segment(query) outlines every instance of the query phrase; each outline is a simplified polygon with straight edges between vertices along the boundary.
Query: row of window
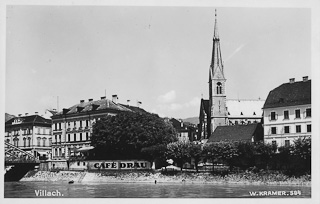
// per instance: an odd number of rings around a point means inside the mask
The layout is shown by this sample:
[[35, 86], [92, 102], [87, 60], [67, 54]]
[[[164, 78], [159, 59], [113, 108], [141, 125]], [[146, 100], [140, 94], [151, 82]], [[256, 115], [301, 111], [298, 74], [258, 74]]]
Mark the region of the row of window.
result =
[[[77, 139], [76, 134], [68, 134], [66, 140], [66, 142], [72, 142], [77, 141]], [[79, 140], [80, 141], [87, 141], [91, 138], [89, 138], [89, 133], [87, 132], [86, 134], [80, 133]], [[62, 142], [61, 137], [61, 135], [55, 135], [55, 142]]]
[[258, 123], [258, 121], [256, 120], [255, 119], [252, 123], [250, 120], [246, 122], [242, 120], [240, 121], [234, 121], [234, 124], [233, 121], [229, 120], [229, 124], [232, 125], [237, 125], [241, 124], [242, 125], [254, 123]]
[[[89, 127], [90, 122], [88, 121], [90, 120], [86, 120], [84, 121], [80, 121], [68, 122], [67, 124], [67, 128], [71, 128], [71, 124], [73, 124], [73, 127], [77, 127], [77, 123], [79, 123], [79, 127], [83, 127], [85, 124], [85, 127]], [[61, 123], [54, 123], [54, 131], [59, 130], [63, 129], [62, 128]]]
[[[63, 151], [65, 149], [61, 148], [54, 148], [53, 155], [54, 156], [63, 156], [64, 158], [65, 154]], [[69, 155], [71, 155], [71, 151], [73, 148], [72, 147], [68, 147], [67, 150], [67, 155], [71, 156]]]
[[[290, 140], [285, 140], [285, 147], [289, 147], [290, 145]], [[277, 141], [275, 140], [273, 140], [272, 143], [272, 145], [277, 145]]]
[[[283, 127], [284, 133], [288, 134], [287, 133], [294, 133], [293, 131], [291, 132], [290, 130], [290, 126], [285, 126]], [[302, 133], [301, 132], [301, 125], [296, 125], [295, 128], [295, 133]], [[277, 131], [277, 127], [271, 127], [271, 134], [278, 134]], [[311, 124], [309, 124], [305, 127], [307, 127], [307, 132], [311, 132]]]
[[[277, 120], [278, 118], [278, 114], [274, 111], [273, 110], [269, 116], [269, 120]], [[305, 112], [304, 113], [304, 117], [306, 118], [311, 117], [311, 108], [307, 108]], [[290, 119], [289, 116], [290, 115], [289, 110], [286, 110], [283, 112], [284, 120]], [[296, 119], [300, 119], [301, 117], [301, 113], [300, 109], [296, 109], [295, 112], [295, 117]]]
[[[22, 135], [32, 135], [33, 130], [31, 129], [20, 129], [22, 130], [14, 130], [10, 132], [11, 131], [6, 132], [6, 136], [10, 136], [11, 133], [14, 136], [20, 135], [20, 131], [22, 132]], [[47, 128], [41, 128], [39, 127], [35, 130], [38, 130], [34, 133], [38, 134], [42, 134], [45, 135], [46, 133], [50, 135], [51, 135], [51, 130]]]
[[[47, 138], [42, 138], [38, 137], [37, 140], [37, 146], [39, 147], [43, 146], [44, 147], [46, 146], [46, 142]], [[31, 139], [30, 137], [28, 138], [24, 138], [22, 139], [23, 141], [23, 145], [21, 146], [26, 147], [31, 147]], [[19, 138], [14, 138], [13, 141], [14, 146], [19, 147]], [[48, 146], [51, 146], [52, 144], [52, 140], [53, 139], [49, 138], [49, 142]], [[7, 139], [6, 142], [9, 143], [10, 143], [10, 139]]]

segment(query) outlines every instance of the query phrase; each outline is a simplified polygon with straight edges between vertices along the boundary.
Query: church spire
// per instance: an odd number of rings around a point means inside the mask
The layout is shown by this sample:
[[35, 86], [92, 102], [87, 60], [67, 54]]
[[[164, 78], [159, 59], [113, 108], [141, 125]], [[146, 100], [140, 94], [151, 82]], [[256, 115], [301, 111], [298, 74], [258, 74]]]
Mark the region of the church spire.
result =
[[215, 8], [215, 22], [214, 27], [213, 44], [212, 57], [211, 61], [210, 70], [210, 78], [212, 79], [216, 78], [217, 79], [224, 79], [223, 61], [222, 61], [220, 44], [220, 40], [218, 32], [217, 19], [217, 11]]

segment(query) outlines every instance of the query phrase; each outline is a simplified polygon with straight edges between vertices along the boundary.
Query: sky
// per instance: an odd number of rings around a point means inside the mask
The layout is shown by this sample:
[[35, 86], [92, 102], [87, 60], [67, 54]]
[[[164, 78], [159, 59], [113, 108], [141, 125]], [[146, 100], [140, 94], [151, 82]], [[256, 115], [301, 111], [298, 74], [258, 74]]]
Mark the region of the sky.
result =
[[201, 98], [208, 99], [209, 93], [208, 81], [211, 56], [215, 9], [217, 9], [218, 26], [222, 56], [225, 71], [227, 99], [266, 99], [269, 91], [284, 83], [289, 82], [289, 78], [296, 78], [296, 81], [301, 81], [303, 76], [308, 76], [311, 80], [311, 10], [307, 8], [257, 8], [235, 7], [197, 7], [143, 6], [30, 6], [8, 5], [6, 9], [6, 56], [5, 79], [5, 112], [14, 115], [37, 112], [42, 113], [47, 109], [59, 109], [71, 107], [83, 100], [93, 99], [97, 100], [106, 95], [109, 100], [116, 93], [121, 104], [131, 100], [131, 106], [140, 100], [144, 109], [164, 117], [184, 118], [199, 116]]

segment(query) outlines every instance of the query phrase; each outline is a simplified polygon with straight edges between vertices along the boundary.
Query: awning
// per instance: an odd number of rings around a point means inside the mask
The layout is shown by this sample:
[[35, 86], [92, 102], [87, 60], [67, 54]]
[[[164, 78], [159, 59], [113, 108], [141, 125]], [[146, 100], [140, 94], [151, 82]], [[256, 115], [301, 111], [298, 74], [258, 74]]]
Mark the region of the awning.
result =
[[94, 149], [94, 147], [93, 146], [89, 146], [87, 147], [83, 147], [75, 151], [78, 152], [84, 152]]

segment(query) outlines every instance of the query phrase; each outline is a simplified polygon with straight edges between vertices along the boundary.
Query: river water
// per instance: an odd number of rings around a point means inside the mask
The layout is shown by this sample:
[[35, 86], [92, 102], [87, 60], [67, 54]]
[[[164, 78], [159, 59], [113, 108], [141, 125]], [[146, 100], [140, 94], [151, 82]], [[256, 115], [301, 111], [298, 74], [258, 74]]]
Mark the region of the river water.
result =
[[[80, 183], [68, 184], [68, 182], [26, 182], [4, 182], [4, 198], [54, 198], [60, 197], [69, 198], [239, 198], [243, 197], [247, 198], [251, 197], [260, 198], [272, 197], [283, 198], [291, 198], [295, 197], [302, 198], [311, 198], [311, 187], [299, 186], [278, 186], [256, 185], [229, 185], [197, 184], [186, 184], [180, 183], [170, 184], [156, 183], [158, 184], [144, 183], [115, 183], [111, 184], [103, 183]], [[265, 196], [265, 193], [281, 191], [280, 195], [270, 195]], [[256, 196], [250, 195], [250, 192], [257, 192]], [[302, 194], [300, 195], [293, 195], [295, 194]]]

